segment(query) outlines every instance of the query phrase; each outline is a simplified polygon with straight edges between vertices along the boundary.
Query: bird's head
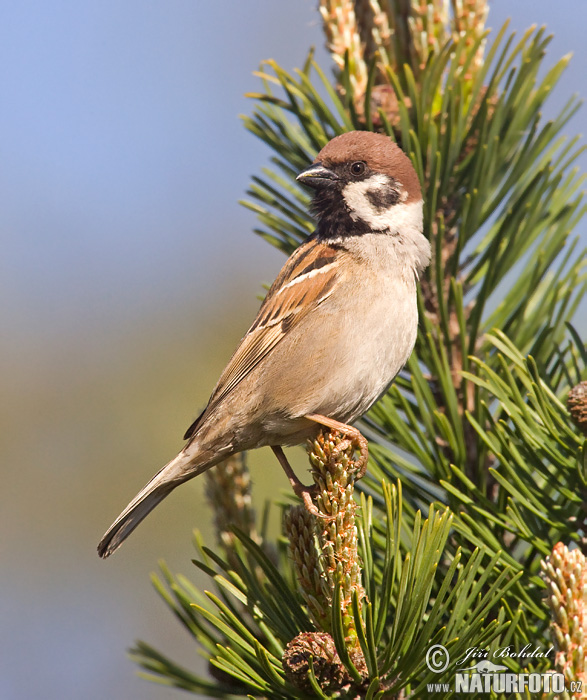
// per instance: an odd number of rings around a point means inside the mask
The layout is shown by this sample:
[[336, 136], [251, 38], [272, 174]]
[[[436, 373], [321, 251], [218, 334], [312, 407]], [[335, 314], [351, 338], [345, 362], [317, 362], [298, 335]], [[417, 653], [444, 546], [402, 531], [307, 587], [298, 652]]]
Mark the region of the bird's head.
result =
[[320, 222], [320, 232], [327, 237], [341, 237], [379, 231], [398, 233], [408, 226], [422, 230], [422, 196], [419, 180], [409, 159], [397, 145], [387, 136], [370, 132], [355, 131], [346, 133], [334, 138], [320, 151], [312, 165], [298, 175], [297, 180], [315, 190], [312, 206], [312, 210]]

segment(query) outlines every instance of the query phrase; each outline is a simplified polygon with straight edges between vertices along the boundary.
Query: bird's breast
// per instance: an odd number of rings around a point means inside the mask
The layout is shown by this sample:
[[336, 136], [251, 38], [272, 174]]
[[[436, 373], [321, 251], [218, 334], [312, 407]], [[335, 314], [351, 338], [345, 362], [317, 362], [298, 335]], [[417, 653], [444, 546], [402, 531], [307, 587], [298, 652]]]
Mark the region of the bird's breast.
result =
[[[399, 264], [393, 252], [383, 247], [380, 256], [368, 255], [368, 262], [348, 260], [340, 268], [339, 278], [331, 294], [294, 327], [272, 352], [272, 362], [258, 369], [250, 379], [251, 394], [258, 403], [254, 412], [260, 417], [259, 433], [263, 435], [263, 444], [294, 444], [307, 422], [302, 419], [305, 414], [321, 414], [345, 423], [351, 423], [363, 415], [384, 392], [409, 358], [415, 342], [418, 327], [415, 271]], [[291, 431], [291, 441], [287, 440], [287, 433]]]
[[332, 350], [330, 358], [332, 365], [332, 382], [324, 408], [332, 414], [338, 413], [337, 419], [343, 422], [352, 422], [364, 414], [384, 392], [407, 361], [414, 347], [418, 324], [415, 281], [413, 277], [393, 274], [383, 277], [378, 277], [379, 283], [372, 286], [364, 279], [349, 297], [347, 312], [342, 315], [343, 339], [338, 348]]
[[[368, 276], [363, 269], [360, 274], [354, 276], [350, 267], [334, 293], [312, 313], [312, 318], [295, 330], [295, 337], [285, 340], [279, 350], [282, 356], [279, 365], [279, 373], [267, 383], [269, 403], [278, 411], [268, 411], [269, 415], [299, 417], [311, 413], [321, 414], [346, 423], [353, 422], [366, 412], [387, 388], [408, 359], [414, 346], [417, 330], [417, 312], [415, 278], [396, 274]], [[272, 387], [287, 387], [285, 402], [273, 391]]]

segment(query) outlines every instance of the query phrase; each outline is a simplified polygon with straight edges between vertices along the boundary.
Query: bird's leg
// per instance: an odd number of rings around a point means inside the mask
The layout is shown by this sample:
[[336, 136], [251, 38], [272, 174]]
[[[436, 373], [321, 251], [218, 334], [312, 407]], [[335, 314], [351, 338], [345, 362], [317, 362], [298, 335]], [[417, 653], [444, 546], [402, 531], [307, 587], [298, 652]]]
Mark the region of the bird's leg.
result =
[[365, 474], [367, 469], [368, 451], [368, 442], [358, 429], [335, 420], [318, 414], [309, 414], [304, 417], [319, 424], [338, 431], [346, 435], [347, 439], [341, 442], [337, 447], [335, 455], [338, 455], [352, 445], [360, 451], [360, 456], [356, 463], [357, 467], [356, 479], [362, 478]]
[[324, 520], [333, 520], [336, 516], [329, 516], [322, 514], [312, 500], [312, 496], [317, 492], [317, 485], [309, 486], [304, 485], [295, 474], [284, 453], [280, 446], [272, 446], [273, 451], [289, 480], [295, 494], [302, 499], [304, 505], [308, 512], [315, 516]]

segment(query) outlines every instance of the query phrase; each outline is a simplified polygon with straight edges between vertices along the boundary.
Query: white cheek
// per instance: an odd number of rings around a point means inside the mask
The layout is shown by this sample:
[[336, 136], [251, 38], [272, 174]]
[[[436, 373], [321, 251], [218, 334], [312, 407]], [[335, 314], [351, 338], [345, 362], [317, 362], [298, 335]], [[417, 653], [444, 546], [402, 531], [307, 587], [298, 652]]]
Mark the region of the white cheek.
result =
[[345, 186], [342, 193], [346, 203], [350, 210], [351, 217], [355, 220], [359, 218], [367, 223], [371, 223], [373, 216], [377, 214], [377, 210], [368, 199], [367, 194], [368, 191], [376, 191], [390, 186], [390, 181], [387, 176], [380, 174], [376, 174], [365, 180], [358, 182], [351, 182]]
[[350, 217], [355, 220], [359, 219], [366, 223], [374, 230], [388, 230], [395, 232], [411, 229], [422, 230], [422, 202], [404, 203], [408, 193], [402, 190], [399, 203], [391, 206], [387, 209], [382, 210], [374, 206], [367, 196], [367, 191], [373, 191], [391, 186], [388, 176], [377, 174], [361, 182], [348, 183], [343, 190], [343, 195], [346, 203], [350, 210]]
[[406, 232], [410, 230], [415, 230], [421, 233], [423, 226], [423, 204], [421, 200], [415, 202], [399, 204], [393, 206], [389, 209], [379, 214], [379, 223], [392, 232]]

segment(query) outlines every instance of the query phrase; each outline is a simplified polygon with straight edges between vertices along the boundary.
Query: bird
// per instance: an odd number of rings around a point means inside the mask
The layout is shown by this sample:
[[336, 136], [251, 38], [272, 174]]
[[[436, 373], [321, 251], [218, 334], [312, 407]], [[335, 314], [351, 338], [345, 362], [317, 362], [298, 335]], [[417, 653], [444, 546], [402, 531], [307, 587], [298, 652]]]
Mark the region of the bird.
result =
[[423, 233], [423, 201], [420, 183], [410, 159], [389, 136], [367, 131], [350, 131], [333, 137], [320, 151], [313, 162], [297, 176], [297, 181], [314, 190], [310, 210], [317, 222], [315, 230], [289, 257], [268, 292], [254, 320], [221, 375], [202, 414], [187, 429], [184, 448], [149, 481], [112, 524], [98, 545], [98, 553], [103, 559], [116, 550], [149, 512], [177, 487], [234, 454], [270, 445], [295, 490], [310, 511], [318, 514], [311, 498], [313, 487], [305, 486], [291, 469], [282, 448], [296, 445], [316, 436], [322, 425], [342, 432], [342, 448], [351, 444], [360, 450], [360, 477], [365, 473], [368, 443], [353, 424], [385, 393], [410, 356], [415, 345], [418, 324], [417, 281], [430, 262], [430, 243]]

